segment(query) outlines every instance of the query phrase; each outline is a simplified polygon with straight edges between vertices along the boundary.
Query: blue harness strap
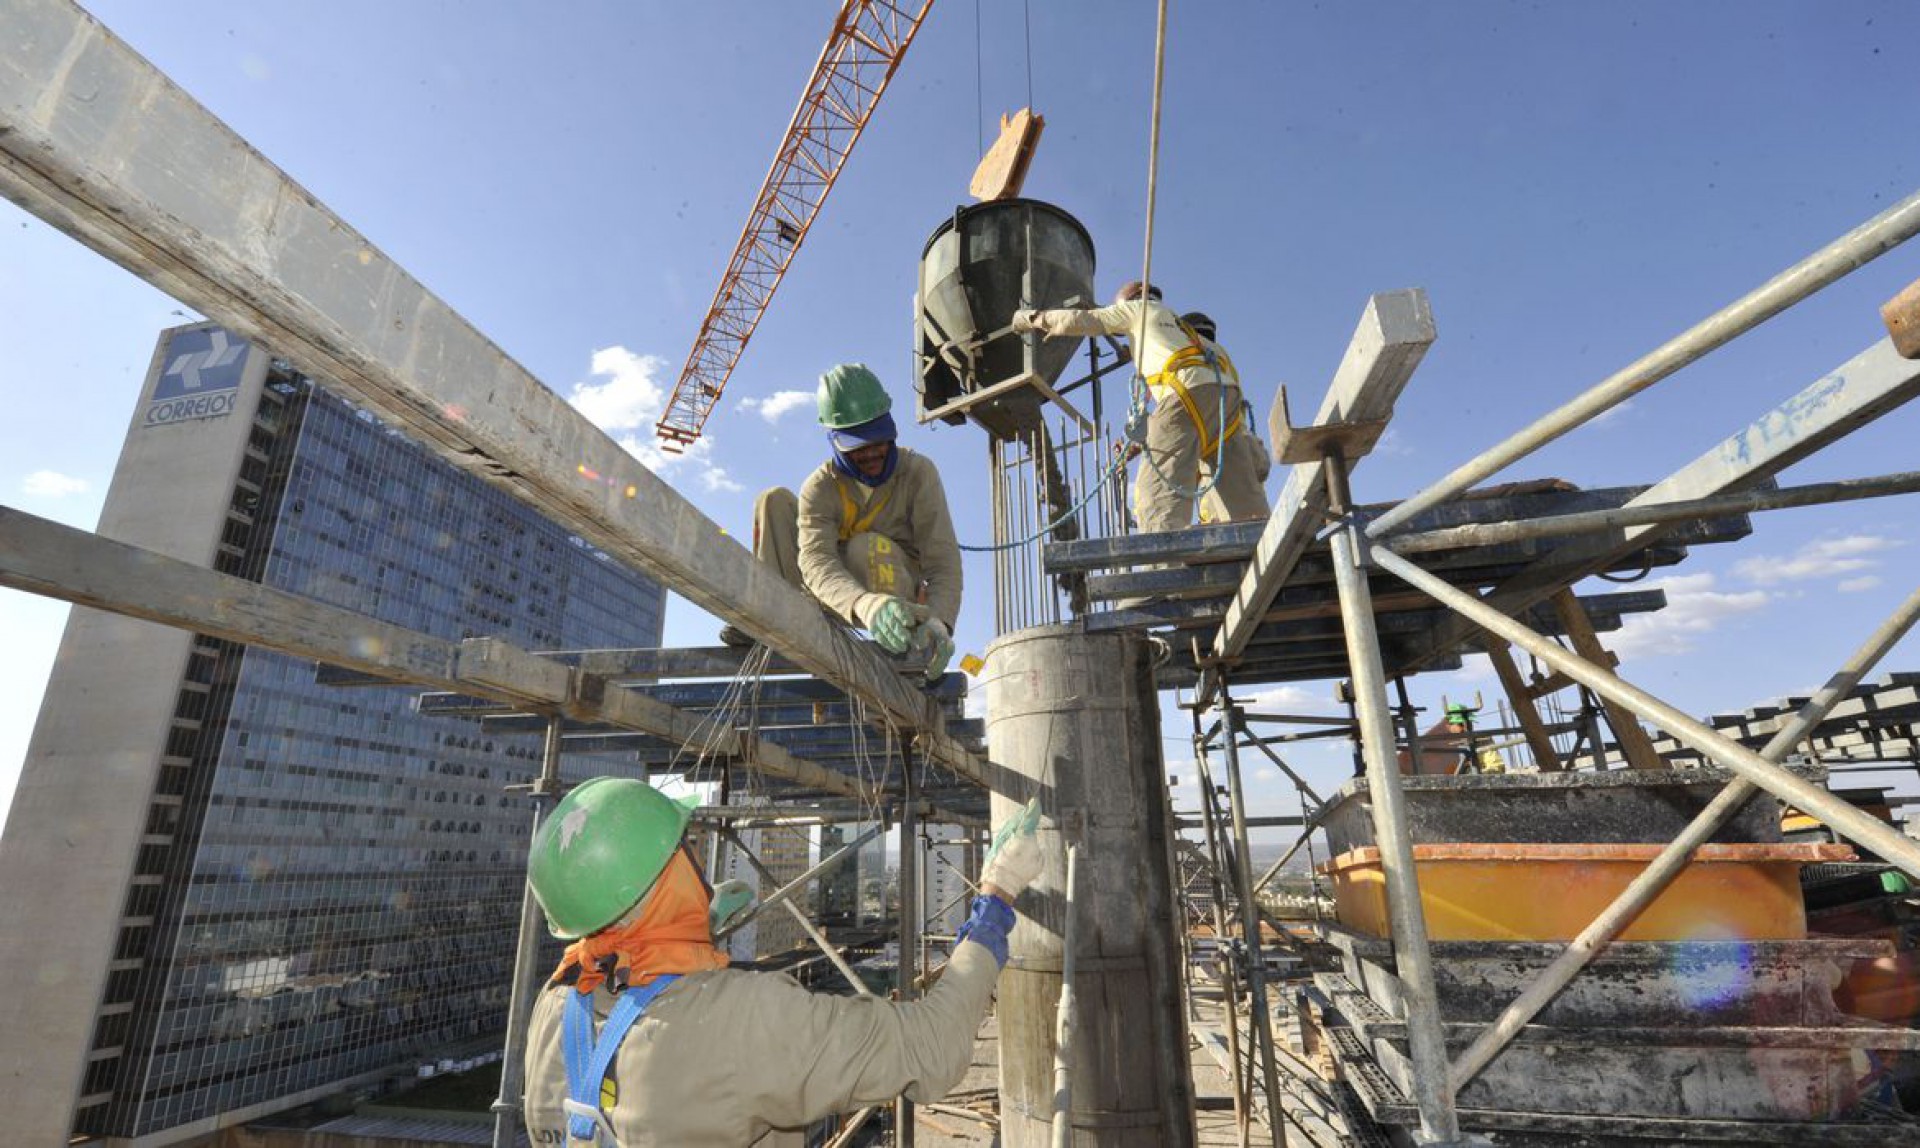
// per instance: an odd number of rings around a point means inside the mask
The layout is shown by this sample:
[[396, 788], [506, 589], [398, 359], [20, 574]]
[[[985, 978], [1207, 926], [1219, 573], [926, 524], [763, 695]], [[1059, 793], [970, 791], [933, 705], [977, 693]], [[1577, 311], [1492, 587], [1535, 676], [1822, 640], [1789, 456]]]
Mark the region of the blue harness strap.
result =
[[563, 1105], [568, 1118], [568, 1139], [613, 1146], [618, 1143], [600, 1105], [602, 1082], [630, 1029], [653, 1000], [679, 977], [663, 974], [647, 985], [622, 991], [595, 1039], [592, 995], [569, 991], [564, 1018], [563, 1051], [567, 1073], [569, 1098]]

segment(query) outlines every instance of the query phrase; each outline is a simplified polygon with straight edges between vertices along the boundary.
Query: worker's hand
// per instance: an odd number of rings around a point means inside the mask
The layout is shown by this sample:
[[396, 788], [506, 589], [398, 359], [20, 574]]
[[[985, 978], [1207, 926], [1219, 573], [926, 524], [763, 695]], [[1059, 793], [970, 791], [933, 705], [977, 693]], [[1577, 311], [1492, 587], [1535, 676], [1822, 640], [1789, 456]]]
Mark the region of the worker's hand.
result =
[[741, 879], [728, 879], [713, 886], [710, 907], [710, 932], [717, 933], [734, 919], [743, 915], [754, 903], [757, 893], [753, 885]]
[[1035, 321], [1037, 312], [1030, 309], [1018, 309], [1013, 313], [1010, 325], [1012, 332], [1019, 334], [1043, 330]]
[[929, 617], [916, 630], [912, 647], [916, 654], [924, 651], [926, 656], [926, 678], [928, 682], [936, 681], [945, 671], [955, 651], [955, 646], [948, 628], [941, 619]]
[[883, 649], [892, 654], [903, 654], [908, 650], [917, 622], [916, 612], [911, 604], [898, 596], [873, 592], [862, 599], [857, 612], [868, 630]]
[[1037, 796], [998, 829], [982, 868], [981, 883], [983, 891], [991, 889], [1008, 901], [1015, 900], [1039, 874], [1042, 868], [1042, 857], [1036, 834], [1040, 813]]

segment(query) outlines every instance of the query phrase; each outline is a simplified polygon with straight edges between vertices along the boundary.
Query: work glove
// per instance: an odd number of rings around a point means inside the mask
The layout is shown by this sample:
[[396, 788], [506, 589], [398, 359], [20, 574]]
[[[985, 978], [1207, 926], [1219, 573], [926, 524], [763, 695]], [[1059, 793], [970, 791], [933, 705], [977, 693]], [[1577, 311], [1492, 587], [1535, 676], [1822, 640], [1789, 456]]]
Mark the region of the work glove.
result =
[[997, 831], [982, 868], [981, 885], [994, 885], [1010, 899], [1016, 899], [1039, 874], [1042, 868], [1042, 856], [1035, 832], [1040, 818], [1038, 798], [1029, 801], [1022, 811], [1007, 820]]
[[858, 613], [873, 637], [886, 652], [897, 655], [905, 653], [910, 646], [918, 620], [913, 606], [904, 599], [894, 595], [873, 593], [862, 599]]
[[709, 917], [710, 931], [716, 934], [733, 920], [742, 915], [753, 905], [757, 895], [754, 886], [741, 879], [727, 879], [713, 886]]
[[912, 655], [916, 660], [924, 656], [926, 668], [926, 681], [931, 682], [937, 680], [945, 671], [955, 651], [955, 647], [948, 627], [941, 619], [929, 617], [919, 625], [915, 632], [911, 650]]
[[1008, 935], [1016, 922], [1016, 916], [1011, 906], [998, 897], [984, 894], [975, 898], [971, 905], [969, 917], [956, 932], [955, 943], [971, 941], [985, 947], [994, 957], [998, 966], [1003, 968], [1009, 958]]
[[1030, 309], [1018, 309], [1013, 313], [1010, 324], [1012, 332], [1018, 334], [1044, 330], [1036, 321], [1037, 312]]

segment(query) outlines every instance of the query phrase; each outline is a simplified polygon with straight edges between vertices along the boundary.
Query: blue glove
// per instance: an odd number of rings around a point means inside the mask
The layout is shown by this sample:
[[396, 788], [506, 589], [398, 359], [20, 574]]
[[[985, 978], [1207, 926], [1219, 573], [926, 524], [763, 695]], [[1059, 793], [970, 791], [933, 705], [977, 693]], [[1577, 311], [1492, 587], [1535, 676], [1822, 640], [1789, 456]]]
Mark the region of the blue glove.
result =
[[1008, 935], [1017, 920], [1014, 910], [998, 897], [984, 894], [976, 897], [972, 903], [970, 916], [957, 932], [956, 943], [970, 940], [985, 947], [994, 957], [998, 966], [1003, 968], [1009, 958]]

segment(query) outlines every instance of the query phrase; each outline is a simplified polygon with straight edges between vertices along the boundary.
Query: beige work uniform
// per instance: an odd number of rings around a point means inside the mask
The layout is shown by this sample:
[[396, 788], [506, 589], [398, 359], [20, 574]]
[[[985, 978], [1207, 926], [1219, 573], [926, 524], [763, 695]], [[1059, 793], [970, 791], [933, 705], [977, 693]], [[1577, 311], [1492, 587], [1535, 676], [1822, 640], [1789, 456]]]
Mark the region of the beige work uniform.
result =
[[[1223, 412], [1229, 425], [1241, 411], [1242, 396], [1236, 380], [1221, 381], [1211, 366], [1201, 363], [1180, 368], [1175, 373], [1200, 417], [1198, 424], [1170, 382], [1160, 380], [1170, 359], [1195, 344], [1172, 311], [1157, 301], [1129, 300], [1098, 309], [1038, 311], [1032, 318], [1036, 327], [1051, 336], [1108, 334], [1128, 336], [1134, 347], [1138, 370], [1148, 380], [1154, 406], [1148, 420], [1145, 449], [1151, 458], [1141, 459], [1133, 496], [1135, 515], [1143, 534], [1191, 526], [1196, 502], [1192, 494], [1208, 477], [1215, 480], [1209, 493], [1217, 496], [1220, 509], [1231, 519], [1266, 517], [1270, 509], [1263, 486], [1254, 469], [1255, 453], [1233, 443], [1242, 436], [1235, 432], [1223, 447], [1217, 446]], [[1213, 349], [1209, 341], [1200, 339], [1201, 349]], [[1217, 444], [1215, 452], [1201, 449], [1207, 443]]]
[[[655, 999], [629, 1031], [609, 1073], [614, 1100], [602, 1106], [622, 1148], [743, 1148], [775, 1128], [797, 1129], [827, 1116], [887, 1102], [902, 1094], [917, 1102], [938, 1100], [953, 1088], [969, 1068], [974, 1037], [986, 1012], [999, 970], [992, 954], [978, 943], [962, 942], [931, 992], [911, 1003], [811, 993], [785, 974], [728, 969], [686, 975]], [[526, 1063], [526, 1124], [534, 1148], [566, 1145], [567, 1076], [562, 1046], [566, 985], [543, 991], [532, 1013]], [[595, 993], [596, 1014], [603, 1021], [615, 998], [603, 987]]]
[[878, 593], [919, 603], [922, 588], [930, 611], [952, 630], [956, 623], [962, 594], [961, 552], [937, 468], [927, 457], [901, 447], [893, 475], [877, 487], [869, 487], [837, 472], [830, 459], [808, 476], [797, 497], [782, 487], [763, 492], [755, 503], [754, 554], [833, 612], [856, 626], [870, 624], [860, 611]]

